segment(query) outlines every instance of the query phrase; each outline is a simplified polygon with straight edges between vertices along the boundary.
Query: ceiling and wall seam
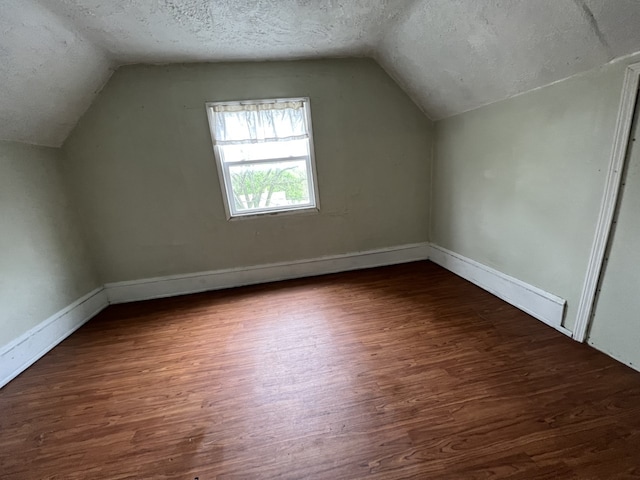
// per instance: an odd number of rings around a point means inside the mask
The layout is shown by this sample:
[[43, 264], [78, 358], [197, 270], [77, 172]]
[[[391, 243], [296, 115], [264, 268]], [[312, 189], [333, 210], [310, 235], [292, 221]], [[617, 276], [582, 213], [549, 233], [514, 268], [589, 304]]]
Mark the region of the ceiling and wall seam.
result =
[[275, 61], [319, 58], [372, 57], [432, 121], [448, 118], [549, 85], [640, 50], [640, 3], [635, 0], [514, 0], [451, 0], [443, 3], [426, 0], [260, 0], [187, 0], [110, 0], [3, 0], [0, 4], [0, 66], [0, 139], [54, 147], [60, 146], [117, 67], [132, 64], [214, 63], [234, 61]]
[[640, 51], [621, 57], [615, 58], [604, 64], [596, 67], [589, 70], [580, 72], [568, 77], [560, 79], [550, 83], [502, 99], [478, 106], [474, 108], [443, 118], [433, 121], [436, 123], [442, 120], [448, 120], [482, 108], [520, 97], [567, 81], [592, 75], [596, 72], [605, 69], [609, 66], [618, 63], [634, 63], [640, 61]]
[[432, 122], [436, 122], [430, 115], [424, 107], [424, 106], [416, 97], [407, 87], [406, 83], [391, 69], [385, 66], [385, 62], [381, 60], [377, 54], [373, 54], [371, 58], [381, 67], [394, 82], [398, 84], [398, 85], [425, 116], [428, 119]]
[[88, 44], [97, 51], [101, 53], [113, 66], [117, 66], [117, 60], [109, 50], [102, 46], [100, 42], [93, 38], [85, 32], [82, 32], [72, 20], [72, 19], [65, 15], [58, 13], [47, 5], [43, 3], [40, 3], [43, 9], [49, 12], [56, 18], [58, 22], [68, 30], [84, 40]]
[[[412, 94], [406, 82], [401, 76], [396, 73], [394, 69], [383, 60], [381, 53], [387, 44], [388, 39], [394, 30], [398, 28], [411, 16], [413, 11], [417, 6], [420, 0], [412, 0], [405, 4], [391, 24], [382, 29], [375, 48], [371, 56], [381, 67], [400, 87], [429, 120], [435, 121], [425, 108], [424, 104], [417, 99], [415, 94]], [[393, 49], [393, 46], [388, 47]]]
[[68, 16], [58, 13], [46, 5], [41, 3], [44, 9], [50, 12], [66, 28], [82, 39], [94, 49], [104, 56], [109, 65], [108, 70], [105, 77], [99, 86], [93, 89], [93, 98], [91, 102], [87, 104], [76, 120], [66, 136], [56, 145], [52, 145], [53, 148], [63, 148], [65, 143], [77, 125], [82, 119], [89, 109], [99, 94], [107, 84], [115, 71], [119, 66], [117, 60], [109, 50], [103, 47], [100, 43], [85, 32], [81, 32], [74, 23]]

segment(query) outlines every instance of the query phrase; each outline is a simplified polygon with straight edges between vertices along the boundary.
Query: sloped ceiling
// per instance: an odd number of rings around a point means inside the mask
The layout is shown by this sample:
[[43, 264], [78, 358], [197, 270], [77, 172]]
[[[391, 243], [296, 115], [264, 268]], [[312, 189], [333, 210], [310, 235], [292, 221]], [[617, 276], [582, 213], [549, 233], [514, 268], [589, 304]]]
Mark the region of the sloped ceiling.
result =
[[60, 146], [116, 66], [132, 63], [157, 63], [244, 60], [267, 60], [346, 56], [373, 56], [385, 68], [432, 119], [440, 119], [518, 94], [606, 63], [615, 58], [640, 50], [640, 0], [117, 0], [0, 0], [0, 139], [55, 146]]

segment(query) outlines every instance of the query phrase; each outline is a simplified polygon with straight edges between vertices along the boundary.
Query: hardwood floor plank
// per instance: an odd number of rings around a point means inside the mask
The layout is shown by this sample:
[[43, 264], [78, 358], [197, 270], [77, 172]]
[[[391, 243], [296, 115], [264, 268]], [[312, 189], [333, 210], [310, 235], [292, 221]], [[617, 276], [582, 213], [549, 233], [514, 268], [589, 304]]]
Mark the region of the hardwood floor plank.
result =
[[442, 478], [447, 479], [640, 478], [640, 374], [582, 344], [578, 344], [484, 291], [427, 261], [410, 264], [109, 307], [0, 391], [0, 478], [129, 479], [356, 479]]

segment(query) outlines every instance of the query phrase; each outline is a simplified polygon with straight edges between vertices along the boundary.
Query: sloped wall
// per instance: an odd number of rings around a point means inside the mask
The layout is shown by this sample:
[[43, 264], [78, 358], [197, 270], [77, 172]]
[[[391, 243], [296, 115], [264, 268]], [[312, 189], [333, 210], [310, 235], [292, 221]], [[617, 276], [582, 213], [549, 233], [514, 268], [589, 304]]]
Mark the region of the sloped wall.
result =
[[[110, 282], [289, 261], [428, 241], [432, 124], [375, 62], [366, 58], [317, 61], [120, 67], [64, 145], [65, 165], [95, 256], [102, 281]], [[225, 216], [204, 105], [208, 101], [288, 97], [310, 96], [321, 210], [319, 214], [283, 215], [228, 221]]]
[[0, 141], [0, 349], [9, 343], [99, 285], [79, 229], [75, 211], [67, 196], [60, 170], [59, 150]]
[[585, 276], [607, 172], [625, 67], [634, 60], [628, 59], [529, 93], [438, 122], [435, 127], [437, 140], [433, 174], [432, 242], [568, 300], [564, 327], [572, 329]]

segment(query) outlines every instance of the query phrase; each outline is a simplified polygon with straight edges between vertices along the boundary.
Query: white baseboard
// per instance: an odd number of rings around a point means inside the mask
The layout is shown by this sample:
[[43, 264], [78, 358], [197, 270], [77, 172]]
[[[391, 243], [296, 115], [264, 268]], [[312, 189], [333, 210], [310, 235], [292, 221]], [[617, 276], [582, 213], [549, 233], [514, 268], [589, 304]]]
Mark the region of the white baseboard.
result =
[[283, 280], [396, 264], [428, 259], [430, 248], [429, 243], [420, 243], [387, 248], [301, 260], [230, 269], [160, 277], [106, 284], [105, 287], [110, 303], [123, 303], [234, 287]]
[[559, 297], [470, 259], [436, 245], [432, 244], [429, 256], [430, 260], [498, 297], [534, 317], [551, 326], [567, 336], [571, 336], [571, 332], [562, 326], [565, 305], [566, 301]]
[[87, 294], [47, 319], [0, 349], [0, 389], [17, 376], [81, 326], [111, 303], [120, 303], [186, 294], [253, 284], [403, 263], [427, 259], [430, 248], [429, 243], [420, 243], [382, 249], [289, 262], [276, 263], [242, 268], [186, 274], [107, 284]]
[[0, 349], [0, 388], [17, 376], [108, 305], [108, 299], [103, 287], [99, 287], [58, 312]]
[[420, 243], [381, 249], [308, 259], [239, 268], [110, 283], [91, 292], [49, 318], [7, 345], [0, 349], [0, 389], [90, 319], [111, 303], [123, 303], [241, 286], [297, 278], [404, 263], [429, 259], [571, 337], [571, 332], [561, 326], [565, 300], [479, 263], [438, 246], [425, 243]]

